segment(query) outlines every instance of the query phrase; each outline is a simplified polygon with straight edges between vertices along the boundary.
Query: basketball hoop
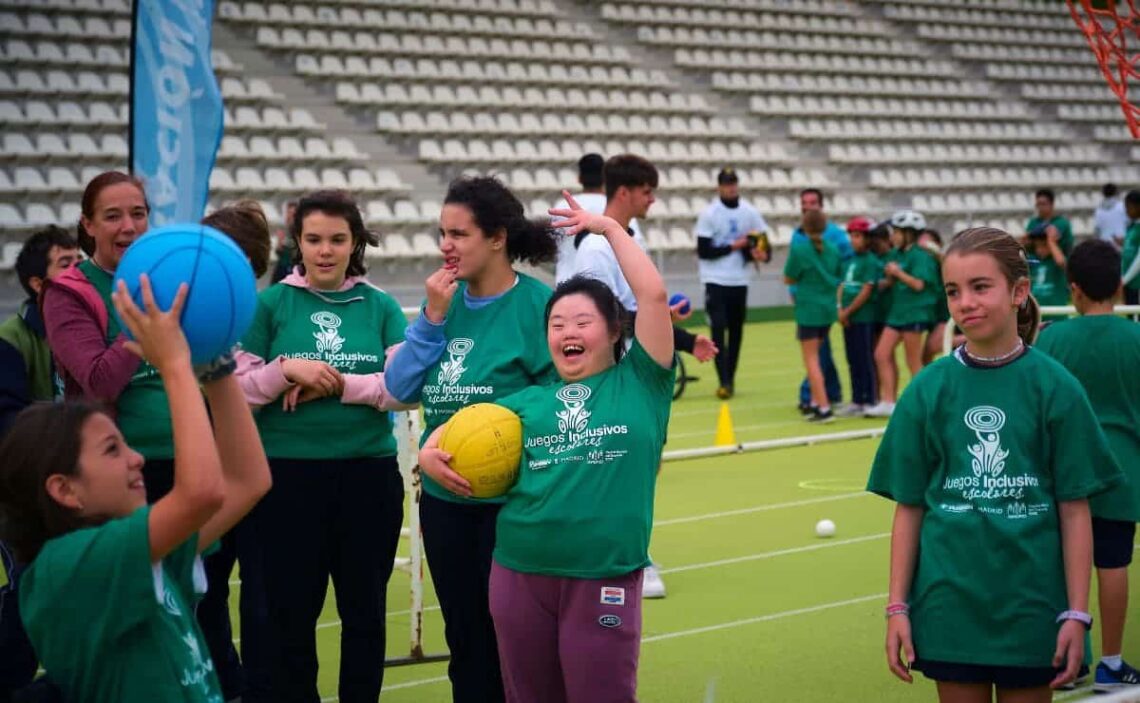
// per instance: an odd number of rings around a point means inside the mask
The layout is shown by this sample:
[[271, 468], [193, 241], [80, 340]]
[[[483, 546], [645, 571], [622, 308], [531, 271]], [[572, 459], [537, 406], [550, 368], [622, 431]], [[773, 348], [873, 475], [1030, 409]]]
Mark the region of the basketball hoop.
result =
[[[1106, 0], [1096, 3], [1105, 7], [1093, 7], [1093, 0], [1066, 0], [1073, 19], [1085, 37], [1110, 88], [1119, 101], [1133, 138], [1140, 138], [1140, 108], [1130, 100], [1128, 94], [1129, 82], [1140, 74], [1140, 40], [1140, 15], [1136, 7], [1136, 0]], [[1121, 14], [1117, 9], [1126, 10], [1128, 14]]]

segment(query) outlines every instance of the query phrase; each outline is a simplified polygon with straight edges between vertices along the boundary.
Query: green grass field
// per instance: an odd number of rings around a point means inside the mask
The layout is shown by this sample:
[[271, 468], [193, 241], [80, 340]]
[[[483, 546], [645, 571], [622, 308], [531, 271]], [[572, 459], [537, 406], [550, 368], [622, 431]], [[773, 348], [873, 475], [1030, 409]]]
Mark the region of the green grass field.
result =
[[[666, 463], [659, 482], [651, 553], [663, 570], [669, 597], [646, 603], [639, 683], [640, 700], [654, 702], [790, 700], [805, 701], [876, 701], [933, 700], [933, 686], [921, 679], [912, 687], [895, 681], [885, 667], [883, 644], [891, 503], [862, 491], [878, 440], [867, 439]], [[820, 428], [802, 421], [795, 407], [796, 390], [803, 373], [791, 322], [749, 324], [737, 384], [738, 394], [730, 403], [739, 442], [882, 426], [882, 421], [844, 418]], [[691, 373], [700, 377], [674, 405], [667, 450], [712, 445], [720, 402], [714, 398], [715, 372], [689, 358]], [[384, 701], [431, 703], [451, 700], [445, 663], [389, 668], [385, 677]], [[397, 570], [388, 592], [389, 656], [407, 656], [409, 639], [409, 576]], [[321, 659], [320, 690], [326, 700], [334, 701], [339, 653], [339, 628], [331, 591], [317, 634]], [[430, 583], [426, 590], [424, 646], [428, 653], [445, 651], [441, 619]], [[1140, 660], [1140, 606], [1133, 599], [1124, 654]], [[836, 521], [839, 532], [831, 539], [816, 538], [813, 525], [822, 517]], [[849, 391], [839, 332], [832, 334], [845, 394]], [[1056, 700], [1080, 700], [1089, 693], [1059, 694]]]

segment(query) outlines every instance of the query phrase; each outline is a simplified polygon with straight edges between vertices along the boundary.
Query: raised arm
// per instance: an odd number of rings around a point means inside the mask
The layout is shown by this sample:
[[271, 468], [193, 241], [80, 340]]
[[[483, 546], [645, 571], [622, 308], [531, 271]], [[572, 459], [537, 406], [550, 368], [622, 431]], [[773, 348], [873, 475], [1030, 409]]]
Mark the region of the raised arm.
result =
[[151, 561], [160, 560], [202, 529], [223, 504], [224, 486], [221, 463], [203, 398], [190, 362], [190, 351], [179, 322], [187, 291], [185, 284], [181, 286], [169, 311], [162, 312], [155, 302], [148, 279], [144, 274], [139, 278], [146, 312], [134, 304], [123, 281], [113, 295], [113, 302], [123, 322], [136, 341], [125, 343], [126, 348], [148, 360], [159, 371], [170, 407], [174, 447], [174, 483], [171, 491], [152, 506], [148, 519], [148, 527]]
[[582, 209], [567, 190], [564, 195], [570, 207], [564, 210], [550, 210], [552, 216], [568, 218], [561, 223], [567, 235], [572, 237], [584, 229], [605, 236], [612, 249], [623, 274], [638, 304], [638, 312], [635, 322], [635, 336], [647, 353], [663, 367], [672, 367], [674, 354], [673, 333], [667, 293], [663, 280], [651, 259], [616, 221], [602, 215], [595, 215]]

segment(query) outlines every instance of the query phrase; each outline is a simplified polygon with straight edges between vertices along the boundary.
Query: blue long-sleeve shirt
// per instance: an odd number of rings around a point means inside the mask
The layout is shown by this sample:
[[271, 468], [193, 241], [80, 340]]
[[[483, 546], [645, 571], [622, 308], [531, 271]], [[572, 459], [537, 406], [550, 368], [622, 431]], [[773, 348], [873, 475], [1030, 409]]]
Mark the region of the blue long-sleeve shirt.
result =
[[[427, 319], [421, 307], [421, 313], [406, 330], [404, 342], [385, 370], [385, 383], [389, 392], [403, 404], [419, 403], [426, 373], [442, 356], [448, 343], [444, 331], [445, 321], [437, 324]], [[465, 287], [463, 294], [463, 304], [470, 310], [479, 309], [499, 299], [510, 290], [493, 296], [481, 297], [472, 296]]]

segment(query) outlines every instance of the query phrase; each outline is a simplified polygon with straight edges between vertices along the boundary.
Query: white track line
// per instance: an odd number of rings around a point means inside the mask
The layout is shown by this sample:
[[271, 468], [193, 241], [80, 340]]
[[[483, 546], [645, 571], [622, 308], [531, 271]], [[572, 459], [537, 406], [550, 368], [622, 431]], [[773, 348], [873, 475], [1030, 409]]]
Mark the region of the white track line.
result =
[[679, 524], [683, 524], [721, 518], [769, 511], [787, 508], [792, 508], [859, 497], [865, 497], [873, 495], [864, 491], [859, 491], [831, 496], [773, 504], [769, 504], [693, 516], [667, 519], [654, 522], [654, 528]]
[[752, 624], [766, 622], [848, 606], [887, 598], [888, 593], [876, 593], [855, 598], [796, 609], [760, 616], [742, 619], [714, 625], [651, 636], [642, 638], [642, 644], [734, 628]]
[[[700, 634], [778, 620], [883, 599], [887, 597], [887, 593], [879, 593], [838, 601], [727, 622], [709, 626], [661, 634], [642, 638], [643, 644]], [[447, 677], [433, 677], [384, 687], [384, 691], [393, 688], [408, 688], [447, 681]]]
[[890, 532], [884, 532], [859, 537], [772, 551], [721, 560], [681, 566], [658, 570], [663, 574], [678, 573], [767, 559], [775, 557], [808, 552], [871, 541], [884, 539], [890, 536]]

